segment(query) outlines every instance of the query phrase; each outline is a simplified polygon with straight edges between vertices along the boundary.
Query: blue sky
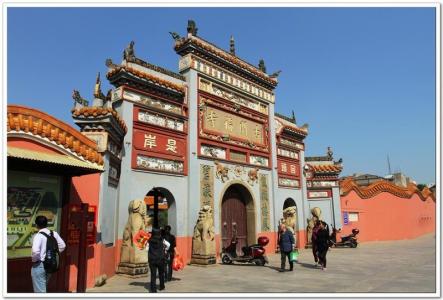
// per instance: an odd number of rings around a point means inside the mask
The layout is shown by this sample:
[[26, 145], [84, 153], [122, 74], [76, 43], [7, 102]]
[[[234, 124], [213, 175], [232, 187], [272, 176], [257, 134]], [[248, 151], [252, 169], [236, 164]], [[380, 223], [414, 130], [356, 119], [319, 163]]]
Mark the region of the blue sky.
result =
[[[224, 49], [229, 49], [229, 36], [235, 36], [237, 56], [255, 65], [263, 57], [269, 74], [282, 69], [276, 91], [276, 112], [288, 114], [294, 109], [298, 125], [309, 123], [309, 134], [305, 141], [307, 156], [325, 155], [327, 146], [333, 147], [335, 159], [343, 158], [344, 168], [342, 175], [357, 173], [369, 173], [383, 176], [388, 173], [387, 158], [389, 154], [392, 170], [403, 172], [421, 184], [435, 181], [435, 9], [431, 8], [8, 8], [7, 48], [8, 60], [8, 103], [27, 105], [47, 112], [68, 123], [73, 124], [70, 113], [73, 103], [71, 95], [73, 89], [78, 89], [84, 98], [91, 99], [96, 75], [99, 71], [104, 75], [106, 71], [105, 60], [109, 58], [120, 63], [123, 49], [134, 39], [136, 56], [159, 66], [178, 72], [178, 56], [173, 49], [173, 41], [168, 32], [173, 30], [184, 36], [188, 19], [195, 19], [198, 29], [198, 35]], [[103, 75], [104, 90], [111, 88]]]

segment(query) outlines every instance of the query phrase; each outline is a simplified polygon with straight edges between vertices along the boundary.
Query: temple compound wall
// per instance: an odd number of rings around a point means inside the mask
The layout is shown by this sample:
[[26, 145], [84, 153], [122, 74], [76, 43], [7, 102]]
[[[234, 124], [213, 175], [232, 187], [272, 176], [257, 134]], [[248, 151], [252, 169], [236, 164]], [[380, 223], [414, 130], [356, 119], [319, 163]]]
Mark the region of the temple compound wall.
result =
[[342, 228], [341, 235], [345, 235], [350, 234], [353, 228], [357, 228], [361, 231], [358, 236], [359, 241], [377, 241], [410, 239], [418, 237], [424, 234], [435, 232], [436, 224], [436, 209], [435, 196], [426, 186], [421, 192], [415, 184], [411, 183], [406, 187], [400, 187], [384, 180], [379, 180], [365, 187], [357, 185], [350, 177], [340, 182], [341, 190], [341, 198], [342, 216], [346, 221]]

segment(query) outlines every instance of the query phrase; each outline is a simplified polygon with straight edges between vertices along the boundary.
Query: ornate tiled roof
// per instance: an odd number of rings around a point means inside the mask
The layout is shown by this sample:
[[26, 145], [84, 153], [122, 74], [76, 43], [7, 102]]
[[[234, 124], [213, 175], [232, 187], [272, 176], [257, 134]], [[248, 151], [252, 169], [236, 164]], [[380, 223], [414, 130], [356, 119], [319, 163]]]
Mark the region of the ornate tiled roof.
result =
[[271, 86], [276, 87], [278, 82], [276, 78], [271, 77], [256, 67], [248, 63], [234, 55], [220, 48], [209, 42], [202, 39], [202, 38], [191, 35], [187, 37], [177, 40], [175, 44], [175, 49], [178, 53], [187, 45], [191, 44], [196, 46], [206, 51], [227, 62], [241, 68], [245, 71], [250, 73], [271, 85]]
[[323, 173], [339, 173], [341, 172], [343, 167], [340, 165], [329, 164], [321, 165], [315, 165], [307, 164], [316, 174]]
[[173, 90], [183, 95], [185, 92], [185, 88], [183, 85], [179, 85], [151, 74], [138, 70], [129, 66], [113, 65], [108, 72], [106, 76], [109, 79], [116, 74], [121, 71], [127, 72], [141, 79], [147, 80], [159, 86], [169, 89]]
[[338, 174], [314, 174], [316, 175], [312, 178], [310, 178], [307, 180], [314, 181], [323, 181], [327, 180], [328, 181], [333, 180], [337, 180], [338, 178]]
[[75, 109], [75, 108], [71, 110], [73, 117], [83, 116], [87, 118], [93, 118], [98, 116], [102, 116], [111, 115], [115, 117], [119, 125], [124, 132], [125, 134], [127, 131], [127, 127], [124, 121], [117, 112], [117, 111], [112, 108], [98, 107], [93, 106], [91, 107], [84, 107]]
[[35, 109], [23, 106], [15, 105], [8, 105], [7, 124], [7, 129], [8, 133], [25, 133], [40, 137], [41, 138], [46, 138], [55, 143], [59, 146], [69, 150], [77, 155], [90, 162], [103, 165], [103, 159], [100, 153], [97, 152], [97, 147], [96, 143], [65, 123], [45, 113]]
[[144, 67], [155, 71], [172, 77], [180, 80], [185, 81], [186, 79], [184, 76], [159, 66], [154, 65], [136, 57], [132, 58], [128, 58], [127, 61], [130, 62], [137, 64]]
[[276, 121], [276, 133], [280, 135], [283, 129], [289, 130], [289, 131], [301, 136], [306, 137], [308, 133], [308, 131], [306, 127], [299, 127], [295, 124], [284, 119], [278, 116], [274, 116], [274, 117]]
[[332, 161], [333, 159], [332, 157], [328, 156], [312, 156], [308, 157], [309, 156], [305, 157], [305, 160], [306, 162], [311, 161]]
[[405, 188], [396, 185], [392, 183], [385, 180], [381, 180], [373, 183], [369, 186], [365, 187], [358, 186], [352, 178], [346, 178], [340, 182], [341, 194], [343, 196], [348, 194], [349, 192], [354, 191], [358, 194], [361, 199], [367, 199], [375, 196], [380, 193], [385, 192], [390, 193], [396, 196], [401, 198], [405, 198], [410, 199], [415, 193], [419, 196], [421, 200], [425, 201], [429, 196], [435, 202], [435, 196], [427, 187], [420, 191], [415, 184], [411, 183]]

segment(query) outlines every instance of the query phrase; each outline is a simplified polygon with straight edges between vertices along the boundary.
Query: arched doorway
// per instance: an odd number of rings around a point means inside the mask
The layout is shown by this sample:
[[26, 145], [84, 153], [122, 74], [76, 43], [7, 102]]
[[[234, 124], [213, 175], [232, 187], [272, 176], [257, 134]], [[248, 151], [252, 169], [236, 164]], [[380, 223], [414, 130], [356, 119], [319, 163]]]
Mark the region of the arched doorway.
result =
[[238, 254], [241, 254], [241, 248], [244, 246], [254, 244], [256, 243], [255, 228], [255, 211], [254, 202], [251, 194], [247, 188], [240, 184], [232, 184], [225, 192], [222, 199], [221, 220], [222, 247], [227, 247], [235, 234], [238, 240], [237, 249]]
[[[146, 197], [155, 196], [156, 193], [155, 190], [158, 192], [159, 202], [159, 208], [158, 217], [159, 227], [163, 227], [167, 225], [171, 225], [171, 231], [175, 236], [177, 233], [177, 227], [176, 206], [175, 199], [172, 193], [168, 189], [161, 187], [155, 187], [147, 193]], [[154, 210], [153, 201], [147, 204], [147, 209], [148, 215], [153, 216]]]
[[291, 198], [287, 198], [284, 203], [283, 208], [283, 210], [289, 207], [294, 206], [296, 207], [296, 205], [295, 201]]

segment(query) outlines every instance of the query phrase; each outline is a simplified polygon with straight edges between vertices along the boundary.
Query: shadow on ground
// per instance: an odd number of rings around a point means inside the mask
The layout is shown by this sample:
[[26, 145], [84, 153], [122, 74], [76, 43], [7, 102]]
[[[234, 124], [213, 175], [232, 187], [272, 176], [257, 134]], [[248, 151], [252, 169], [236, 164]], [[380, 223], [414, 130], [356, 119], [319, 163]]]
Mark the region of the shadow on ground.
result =
[[318, 267], [311, 263], [305, 263], [297, 262], [296, 264], [302, 267], [307, 268], [314, 269], [318, 269]]
[[130, 282], [129, 285], [134, 286], [138, 286], [143, 287], [147, 290], [149, 290], [149, 284], [146, 280], [146, 282]]

